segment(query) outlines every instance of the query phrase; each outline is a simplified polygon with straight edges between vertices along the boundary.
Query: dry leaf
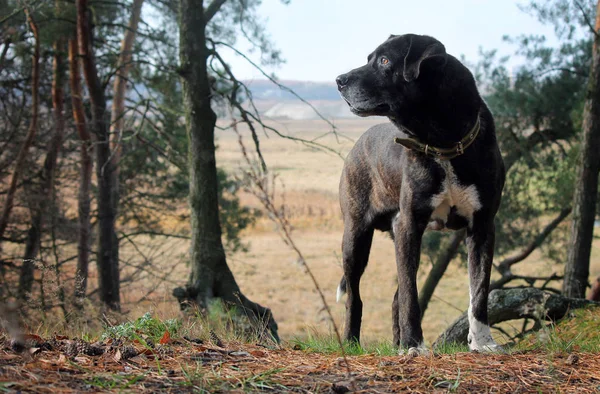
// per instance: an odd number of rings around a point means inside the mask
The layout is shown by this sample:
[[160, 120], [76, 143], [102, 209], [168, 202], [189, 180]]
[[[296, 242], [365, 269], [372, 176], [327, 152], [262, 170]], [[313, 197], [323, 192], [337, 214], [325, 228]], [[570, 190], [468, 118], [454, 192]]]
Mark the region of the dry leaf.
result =
[[118, 362], [122, 359], [122, 355], [120, 349], [117, 349], [117, 350], [114, 356], [113, 357], [114, 361]]
[[256, 357], [265, 357], [267, 356], [266, 352], [259, 350], [252, 350], [254, 351], [250, 351], [250, 354]]
[[169, 343], [171, 339], [170, 337], [170, 333], [167, 331], [165, 331], [164, 335], [162, 337], [159, 342], [159, 343], [164, 345], [165, 344]]

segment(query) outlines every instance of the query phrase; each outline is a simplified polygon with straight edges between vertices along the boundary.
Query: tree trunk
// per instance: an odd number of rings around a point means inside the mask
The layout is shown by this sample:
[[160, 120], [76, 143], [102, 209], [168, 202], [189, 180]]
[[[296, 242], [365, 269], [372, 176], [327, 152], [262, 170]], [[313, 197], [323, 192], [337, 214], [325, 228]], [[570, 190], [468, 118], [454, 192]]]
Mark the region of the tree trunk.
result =
[[64, 53], [64, 40], [60, 38], [54, 42], [53, 74], [52, 89], [52, 101], [55, 126], [54, 133], [49, 143], [41, 175], [41, 183], [39, 192], [32, 197], [32, 224], [27, 235], [25, 253], [21, 270], [18, 293], [19, 300], [26, 300], [31, 291], [34, 277], [34, 262], [39, 250], [43, 224], [49, 205], [54, 209], [54, 204], [50, 204], [54, 199], [54, 186], [57, 158], [63, 142], [64, 134], [64, 78], [65, 74], [63, 57]]
[[[571, 310], [592, 305], [600, 305], [592, 301], [570, 298], [533, 288], [518, 288], [507, 290], [495, 290], [490, 293], [488, 305], [488, 317], [490, 325], [515, 319], [530, 318], [537, 320], [547, 320], [556, 321], [563, 317]], [[453, 343], [466, 344], [469, 330], [469, 323], [466, 311], [438, 337], [433, 346], [436, 347], [443, 343]]]
[[177, 288], [174, 293], [181, 303], [192, 303], [201, 308], [206, 308], [210, 299], [218, 297], [227, 303], [238, 307], [257, 324], [269, 330], [272, 336], [278, 341], [277, 327], [270, 310], [248, 300], [241, 292], [227, 264], [221, 237], [221, 228], [219, 218], [218, 192], [214, 137], [216, 115], [211, 107], [211, 91], [208, 75], [207, 61], [209, 54], [206, 44], [205, 28], [210, 19], [225, 1], [215, 0], [204, 10], [202, 1], [180, 0], [180, 56], [184, 106], [189, 145], [189, 171], [190, 183], [189, 200], [191, 211], [191, 273], [186, 289]]
[[83, 71], [90, 95], [92, 118], [91, 130], [96, 137], [95, 151], [96, 155], [96, 173], [98, 185], [97, 203], [98, 207], [98, 240], [97, 261], [101, 301], [109, 308], [115, 310], [120, 310], [120, 295], [119, 262], [114, 259], [118, 245], [115, 229], [115, 216], [111, 199], [113, 187], [111, 152], [107, 120], [106, 101], [104, 90], [97, 71], [93, 52], [92, 37], [92, 28], [88, 9], [87, 0], [77, 0], [77, 23], [79, 52], [82, 59]]
[[29, 149], [33, 142], [37, 131], [37, 127], [39, 107], [39, 89], [40, 69], [39, 65], [40, 53], [40, 44], [38, 27], [26, 7], [25, 11], [29, 25], [32, 31], [34, 38], [34, 49], [32, 59], [32, 95], [31, 99], [32, 107], [32, 113], [28, 132], [19, 152], [17, 156], [15, 167], [6, 196], [3, 209], [0, 218], [0, 252], [3, 237], [12, 211], [18, 181], [21, 175]]
[[[117, 66], [117, 71], [114, 79], [111, 118], [110, 134], [112, 154], [112, 194], [111, 198], [112, 204], [112, 209], [116, 219], [118, 215], [120, 197], [119, 168], [119, 163], [121, 156], [121, 140], [124, 124], [124, 112], [127, 83], [127, 78], [131, 67], [132, 51], [144, 0], [134, 0], [133, 2], [129, 24], [121, 44], [121, 50]], [[119, 262], [119, 248], [113, 248], [113, 260]], [[114, 241], [118, 244], [118, 238]]]
[[583, 136], [581, 144], [573, 203], [573, 218], [571, 230], [571, 238], [568, 251], [563, 286], [563, 293], [567, 296], [573, 298], [584, 298], [588, 284], [590, 254], [593, 235], [598, 183], [598, 175], [600, 168], [600, 35], [600, 0], [597, 3], [592, 62], [587, 89], [583, 115]]
[[461, 243], [464, 239], [467, 231], [463, 229], [452, 233], [448, 241], [448, 242], [443, 245], [430, 272], [427, 277], [425, 282], [419, 293], [419, 306], [421, 310], [421, 320], [422, 320], [426, 309], [433, 295], [434, 291], [446, 270], [450, 262], [457, 253]]
[[86, 295], [89, 263], [90, 241], [90, 196], [92, 172], [93, 166], [91, 152], [92, 144], [91, 137], [86, 125], [82, 96], [79, 61], [77, 54], [78, 52], [78, 42], [76, 34], [74, 39], [69, 40], [69, 64], [71, 97], [73, 116], [76, 128], [81, 141], [80, 160], [80, 169], [78, 201], [78, 258], [75, 279], [75, 286], [74, 293], [76, 306], [81, 307], [82, 302]]

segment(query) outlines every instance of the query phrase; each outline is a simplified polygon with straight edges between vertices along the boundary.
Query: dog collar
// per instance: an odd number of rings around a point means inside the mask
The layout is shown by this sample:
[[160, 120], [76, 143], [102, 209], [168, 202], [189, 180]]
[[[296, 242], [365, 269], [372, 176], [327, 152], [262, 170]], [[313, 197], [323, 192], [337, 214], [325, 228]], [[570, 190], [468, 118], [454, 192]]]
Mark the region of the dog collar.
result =
[[436, 158], [445, 160], [449, 160], [461, 155], [464, 154], [464, 150], [468, 148], [471, 145], [478, 135], [480, 130], [480, 117], [478, 113], [476, 122], [472, 129], [467, 134], [467, 135], [452, 148], [439, 148], [422, 142], [414, 138], [394, 138], [394, 142], [403, 146], [411, 150], [417, 151]]

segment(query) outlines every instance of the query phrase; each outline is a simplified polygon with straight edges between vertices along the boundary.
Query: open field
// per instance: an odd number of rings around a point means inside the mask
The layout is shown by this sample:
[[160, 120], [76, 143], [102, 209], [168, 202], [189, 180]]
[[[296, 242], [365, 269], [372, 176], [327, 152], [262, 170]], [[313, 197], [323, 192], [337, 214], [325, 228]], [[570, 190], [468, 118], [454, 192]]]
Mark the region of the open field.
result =
[[[315, 273], [331, 304], [337, 321], [343, 322], [344, 304], [335, 304], [335, 290], [341, 276], [340, 246], [343, 230], [337, 195], [337, 189], [343, 163], [341, 158], [275, 136], [261, 139], [261, 150], [270, 169], [278, 174], [285, 185], [287, 205], [296, 229], [295, 238]], [[328, 329], [321, 320], [319, 299], [308, 280], [294, 264], [294, 255], [279, 239], [274, 227], [266, 218], [261, 218], [255, 228], [244, 233], [244, 238], [251, 246], [249, 253], [233, 256], [229, 262], [243, 290], [250, 298], [270, 307], [278, 321], [282, 338], [290, 338], [316, 328], [321, 331]], [[377, 232], [374, 241], [369, 265], [361, 283], [361, 292], [364, 304], [363, 331], [365, 340], [391, 339], [391, 302], [395, 288], [395, 263], [393, 247], [387, 235]], [[431, 341], [468, 306], [468, 280], [465, 262], [458, 259], [452, 263], [438, 287], [425, 316], [423, 324], [426, 340]], [[342, 138], [338, 141], [331, 135], [318, 141], [346, 154], [361, 134], [373, 124], [379, 123], [383, 120], [369, 118], [335, 122], [339, 133], [353, 141]], [[231, 172], [237, 171], [242, 164], [237, 137], [233, 132], [223, 131], [218, 134], [218, 164]], [[328, 125], [321, 121], [282, 121], [270, 124], [287, 134], [307, 139], [322, 135], [328, 131]], [[528, 260], [514, 267], [514, 272], [524, 274], [562, 272], [562, 266], [556, 266], [540, 260], [539, 254], [534, 253]], [[597, 246], [593, 250], [591, 273], [592, 278], [600, 274], [600, 260]], [[429, 259], [424, 257], [419, 275], [422, 283], [431, 265]], [[257, 205], [252, 196], [241, 196], [247, 205]], [[246, 137], [246, 146], [250, 148], [250, 140]]]

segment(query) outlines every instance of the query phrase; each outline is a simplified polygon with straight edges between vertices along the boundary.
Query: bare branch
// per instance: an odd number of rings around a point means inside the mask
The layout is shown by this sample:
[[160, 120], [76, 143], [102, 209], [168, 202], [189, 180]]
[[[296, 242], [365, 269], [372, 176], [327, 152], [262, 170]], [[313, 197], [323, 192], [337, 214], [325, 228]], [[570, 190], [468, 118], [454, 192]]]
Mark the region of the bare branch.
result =
[[214, 17], [222, 6], [227, 0], [213, 0], [205, 10], [204, 13], [204, 18], [205, 24], [208, 24], [210, 20]]
[[540, 233], [537, 237], [536, 237], [520, 252], [515, 255], [505, 259], [501, 263], [496, 266], [496, 269], [503, 275], [510, 273], [510, 269], [513, 265], [522, 261], [528, 257], [535, 249], [539, 247], [550, 234], [571, 212], [571, 207], [567, 207], [562, 210], [557, 217], [550, 222]]
[[574, 0], [575, 4], [582, 14], [582, 18], [583, 17], [586, 24], [589, 28], [591, 33], [597, 38], [600, 37], [588, 15], [585, 11], [585, 10], [581, 4], [578, 0]]

